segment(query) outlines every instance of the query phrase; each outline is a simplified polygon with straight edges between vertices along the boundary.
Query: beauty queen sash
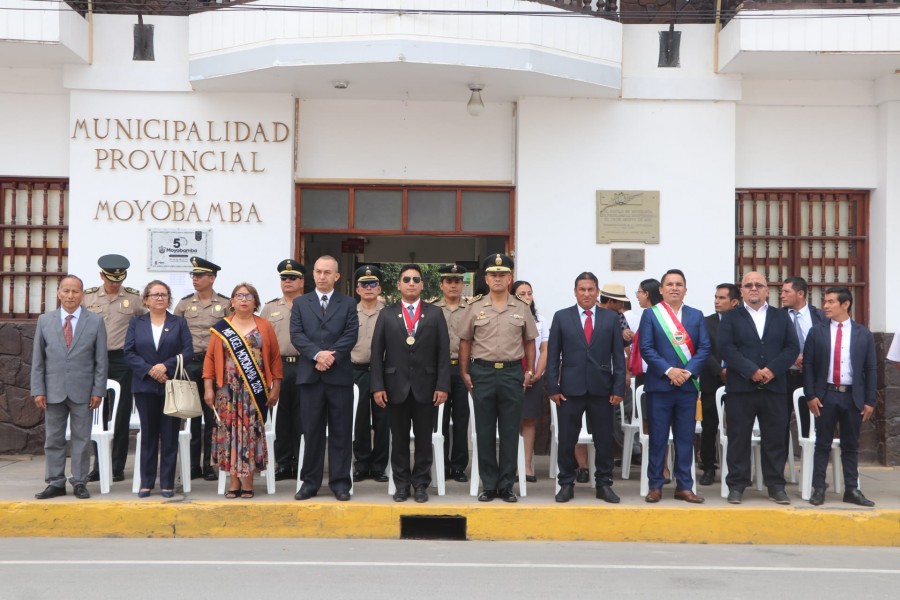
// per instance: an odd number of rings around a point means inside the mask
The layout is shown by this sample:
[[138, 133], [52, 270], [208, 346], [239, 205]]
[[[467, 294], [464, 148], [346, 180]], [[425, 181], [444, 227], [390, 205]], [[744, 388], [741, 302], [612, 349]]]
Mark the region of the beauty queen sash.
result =
[[253, 353], [242, 336], [232, 328], [229, 320], [225, 317], [210, 328], [211, 333], [223, 341], [240, 374], [246, 388], [254, 398], [254, 403], [261, 420], [265, 420], [261, 407], [266, 407], [268, 399], [267, 388], [263, 373], [259, 367]]
[[[673, 347], [683, 366], [687, 365], [695, 351], [692, 339], [670, 306], [663, 301], [653, 306], [651, 310]], [[699, 394], [700, 390], [700, 385], [697, 377], [692, 377], [691, 379], [698, 393], [695, 420], [702, 421], [702, 411]]]

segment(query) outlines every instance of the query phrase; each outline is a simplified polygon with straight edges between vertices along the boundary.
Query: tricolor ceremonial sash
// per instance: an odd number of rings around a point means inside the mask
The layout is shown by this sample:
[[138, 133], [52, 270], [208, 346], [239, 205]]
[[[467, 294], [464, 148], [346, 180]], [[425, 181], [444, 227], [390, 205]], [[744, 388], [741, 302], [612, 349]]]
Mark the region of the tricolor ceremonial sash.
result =
[[259, 367], [253, 353], [244, 339], [238, 332], [233, 329], [229, 320], [226, 318], [221, 320], [211, 327], [210, 331], [223, 341], [240, 374], [246, 388], [254, 398], [254, 402], [261, 420], [265, 420], [261, 407], [266, 407], [268, 399], [267, 388], [263, 373]]
[[[682, 324], [677, 318], [675, 313], [669, 305], [664, 302], [657, 303], [651, 310], [673, 347], [677, 355], [682, 362], [683, 366], [687, 365], [694, 352], [694, 346], [692, 340]], [[698, 392], [700, 389], [699, 381], [692, 376], [692, 380]]]

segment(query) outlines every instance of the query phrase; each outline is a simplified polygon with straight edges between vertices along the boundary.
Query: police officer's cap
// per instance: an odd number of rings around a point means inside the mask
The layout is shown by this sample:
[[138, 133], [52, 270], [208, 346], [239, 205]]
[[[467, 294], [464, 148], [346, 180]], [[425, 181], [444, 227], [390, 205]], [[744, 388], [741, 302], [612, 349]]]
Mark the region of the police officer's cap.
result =
[[482, 263], [482, 269], [486, 272], [510, 272], [513, 270], [514, 264], [513, 260], [507, 255], [501, 253], [497, 253], [488, 256]]
[[382, 278], [382, 273], [380, 269], [372, 265], [362, 265], [354, 272], [354, 277], [358, 284], [371, 281], [380, 282]]
[[191, 273], [200, 275], [209, 274], [216, 275], [221, 269], [221, 267], [203, 258], [196, 257], [192, 257], [191, 260], [192, 269]]
[[454, 263], [441, 266], [439, 269], [440, 278], [461, 278], [467, 271], [466, 267]]
[[277, 270], [281, 276], [293, 276], [299, 278], [304, 278], [306, 273], [306, 267], [293, 259], [286, 259], [278, 263]]
[[127, 270], [130, 266], [129, 260], [123, 256], [115, 254], [110, 254], [99, 257], [98, 264], [104, 277], [111, 282], [121, 282], [127, 277]]

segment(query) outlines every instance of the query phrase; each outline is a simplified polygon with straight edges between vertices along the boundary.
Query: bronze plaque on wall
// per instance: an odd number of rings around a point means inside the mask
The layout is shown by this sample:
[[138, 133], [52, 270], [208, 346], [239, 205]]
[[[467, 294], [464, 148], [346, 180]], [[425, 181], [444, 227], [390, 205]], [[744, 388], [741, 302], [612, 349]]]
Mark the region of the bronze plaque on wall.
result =
[[645, 270], [645, 251], [642, 249], [611, 249], [611, 271], [636, 271], [641, 272]]
[[659, 244], [659, 191], [621, 191], [598, 190], [596, 194], [597, 198], [597, 243], [632, 242]]

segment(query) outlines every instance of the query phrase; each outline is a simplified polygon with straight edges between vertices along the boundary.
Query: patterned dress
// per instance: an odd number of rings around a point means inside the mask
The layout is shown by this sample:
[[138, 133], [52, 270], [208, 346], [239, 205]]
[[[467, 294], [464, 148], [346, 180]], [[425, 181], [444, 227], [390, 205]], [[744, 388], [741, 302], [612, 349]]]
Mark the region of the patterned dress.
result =
[[[223, 386], [217, 390], [215, 397], [215, 408], [221, 421], [214, 429], [212, 444], [213, 464], [232, 475], [243, 478], [266, 469], [267, 462], [264, 423], [253, 397], [247, 389], [229, 352], [225, 350]], [[262, 338], [258, 330], [254, 329], [243, 336], [261, 371], [264, 369], [261, 357]]]

